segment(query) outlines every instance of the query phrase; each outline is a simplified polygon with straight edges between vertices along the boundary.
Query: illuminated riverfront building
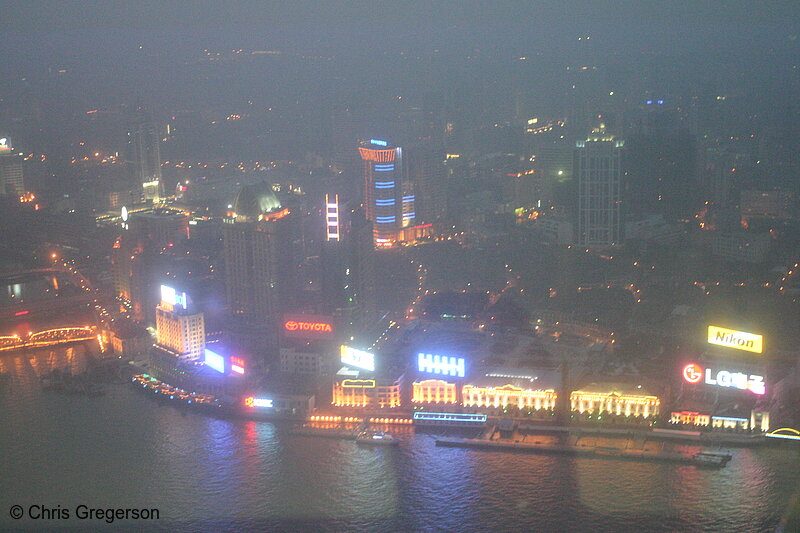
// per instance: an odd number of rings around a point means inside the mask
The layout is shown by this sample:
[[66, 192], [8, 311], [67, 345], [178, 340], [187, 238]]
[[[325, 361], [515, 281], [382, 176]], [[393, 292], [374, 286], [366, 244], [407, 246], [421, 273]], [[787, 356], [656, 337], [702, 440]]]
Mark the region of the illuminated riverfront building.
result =
[[6, 137], [0, 135], [0, 197], [4, 196], [19, 197], [23, 196], [25, 192], [23, 175], [22, 154], [14, 155], [10, 140]]
[[620, 186], [622, 173], [621, 164], [621, 155], [624, 141], [615, 139], [613, 135], [606, 133], [604, 125], [600, 124], [587, 139], [576, 143], [576, 172], [578, 180], [578, 217], [577, 242], [580, 246], [591, 247], [607, 247], [621, 242], [620, 226], [620, 209], [621, 205]]
[[167, 349], [180, 358], [200, 359], [204, 352], [205, 346], [205, 331], [204, 316], [202, 312], [192, 311], [188, 297], [185, 292], [176, 291], [173, 287], [161, 285], [161, 300], [156, 309], [156, 338], [158, 346]]
[[435, 379], [416, 381], [412, 383], [412, 403], [458, 403], [457, 390], [457, 385], [443, 380]]
[[504, 408], [511, 406], [521, 409], [543, 409], [550, 410], [555, 408], [557, 394], [553, 389], [539, 390], [524, 388], [510, 384], [496, 387], [480, 387], [469, 385], [463, 387], [464, 406]]
[[591, 383], [585, 387], [572, 392], [570, 396], [570, 402], [571, 410], [581, 413], [593, 413], [597, 414], [606, 413], [628, 416], [640, 416], [647, 418], [658, 416], [660, 409], [660, 399], [638, 386], [609, 383]]
[[462, 401], [464, 406], [503, 409], [514, 407], [524, 410], [551, 410], [555, 408], [558, 395], [556, 389], [560, 381], [560, 375], [557, 371], [541, 370], [534, 372], [510, 368], [506, 369], [500, 368], [488, 372], [464, 385], [462, 391]]
[[402, 405], [401, 391], [402, 375], [395, 378], [385, 377], [378, 377], [371, 373], [365, 373], [358, 370], [342, 367], [336, 375], [333, 385], [333, 395], [332, 404], [336, 406], [361, 407], [396, 408]]

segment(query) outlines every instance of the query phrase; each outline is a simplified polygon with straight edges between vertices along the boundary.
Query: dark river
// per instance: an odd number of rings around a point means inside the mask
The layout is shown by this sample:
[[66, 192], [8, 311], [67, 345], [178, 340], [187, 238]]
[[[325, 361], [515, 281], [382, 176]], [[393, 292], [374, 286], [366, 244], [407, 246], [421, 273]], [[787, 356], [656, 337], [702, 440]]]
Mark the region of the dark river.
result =
[[[38, 376], [55, 368], [69, 368], [77, 374], [85, 366], [85, 345], [0, 356], [0, 432], [0, 530], [57, 528], [191, 531], [288, 530], [450, 531], [689, 532], [756, 532], [773, 531], [799, 483], [800, 448], [732, 449], [733, 459], [723, 470], [601, 459], [499, 453], [435, 447], [432, 435], [414, 434], [410, 428], [396, 434], [405, 439], [398, 448], [363, 447], [349, 441], [288, 435], [289, 425], [260, 422], [219, 420], [157, 403], [128, 385], [105, 385], [105, 397], [79, 397], [41, 390]], [[107, 522], [74, 518], [75, 508], [81, 504], [94, 508], [158, 508], [159, 520]], [[8, 510], [14, 505], [68, 509], [71, 519], [44, 521], [25, 518], [13, 521]]]

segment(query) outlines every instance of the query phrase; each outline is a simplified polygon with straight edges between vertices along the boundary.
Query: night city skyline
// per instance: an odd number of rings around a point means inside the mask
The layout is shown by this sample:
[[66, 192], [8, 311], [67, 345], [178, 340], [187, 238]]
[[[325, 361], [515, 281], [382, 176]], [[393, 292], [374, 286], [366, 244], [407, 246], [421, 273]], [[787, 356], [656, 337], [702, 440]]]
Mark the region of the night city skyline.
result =
[[394, 531], [800, 531], [800, 63], [800, 22], [793, 2], [419, 2], [139, 2], [0, 2], [0, 407], [0, 529], [13, 530]]

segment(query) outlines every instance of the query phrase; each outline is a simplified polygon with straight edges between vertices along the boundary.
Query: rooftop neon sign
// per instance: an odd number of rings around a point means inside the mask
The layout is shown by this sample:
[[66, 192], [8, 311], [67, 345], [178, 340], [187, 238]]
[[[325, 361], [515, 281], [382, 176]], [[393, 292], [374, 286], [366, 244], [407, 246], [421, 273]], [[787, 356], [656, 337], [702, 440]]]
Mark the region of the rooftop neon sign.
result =
[[161, 285], [161, 301], [171, 307], [181, 306], [183, 309], [187, 309], [187, 304], [188, 300], [185, 292], [178, 294], [174, 288], [166, 285]]
[[341, 361], [343, 364], [356, 367], [364, 370], [371, 371], [375, 371], [375, 357], [373, 353], [367, 351], [355, 349], [346, 345], [342, 345], [340, 349]]
[[683, 376], [686, 381], [693, 384], [699, 383], [704, 376], [704, 384], [730, 388], [736, 388], [742, 390], [748, 390], [757, 395], [765, 395], [765, 386], [763, 376], [738, 372], [733, 372], [726, 370], [720, 370], [715, 373], [710, 367], [703, 370], [698, 364], [689, 364], [683, 368]]
[[246, 407], [250, 407], [273, 408], [273, 400], [271, 399], [264, 398], [246, 397], [244, 400], [244, 404]]
[[370, 142], [371, 144], [381, 146], [388, 146], [388, 142], [383, 140], [375, 139], [371, 139]]
[[735, 349], [757, 353], [762, 353], [763, 349], [763, 336], [714, 326], [708, 326], [708, 343]]
[[465, 359], [460, 357], [452, 357], [420, 353], [418, 355], [418, 370], [422, 372], [459, 377], [465, 377]]

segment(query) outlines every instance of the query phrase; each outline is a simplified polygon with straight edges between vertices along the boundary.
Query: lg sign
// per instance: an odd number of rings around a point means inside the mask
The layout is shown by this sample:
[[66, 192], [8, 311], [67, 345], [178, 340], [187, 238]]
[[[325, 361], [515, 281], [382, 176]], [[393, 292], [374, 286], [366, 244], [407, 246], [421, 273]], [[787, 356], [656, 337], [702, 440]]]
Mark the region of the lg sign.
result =
[[702, 368], [698, 365], [694, 364], [690, 364], [683, 368], [683, 375], [685, 380], [690, 383], [697, 383], [701, 380], [703, 376], [703, 372]]
[[762, 375], [750, 375], [739, 372], [732, 372], [725, 370], [720, 370], [715, 373], [711, 368], [704, 369], [696, 364], [689, 364], [683, 368], [683, 376], [686, 381], [693, 384], [699, 383], [704, 376], [706, 384], [729, 388], [737, 388], [743, 390], [749, 390], [753, 393], [759, 395], [765, 394], [765, 386]]

